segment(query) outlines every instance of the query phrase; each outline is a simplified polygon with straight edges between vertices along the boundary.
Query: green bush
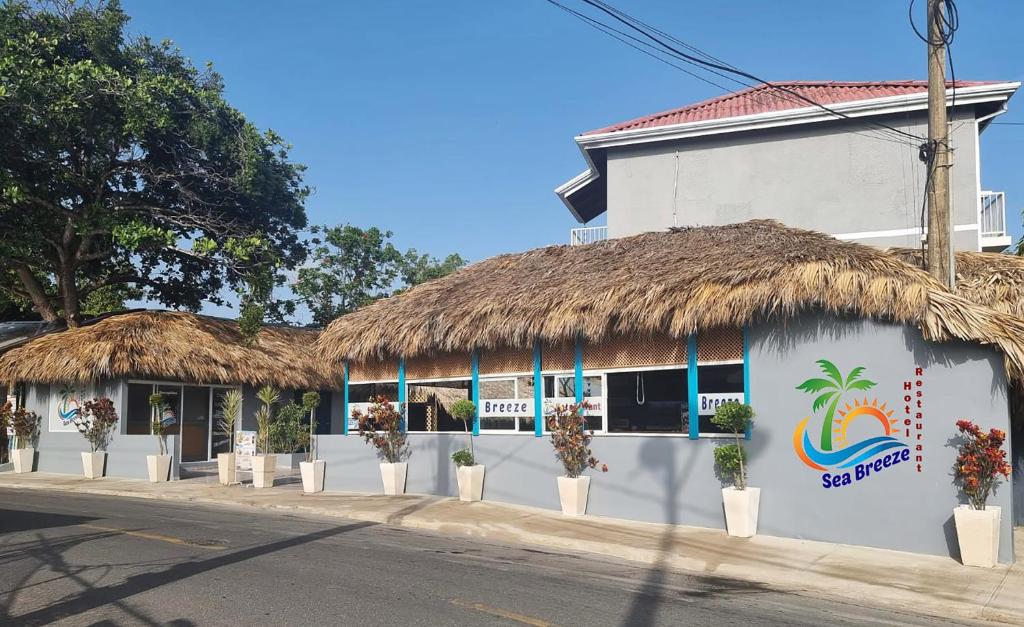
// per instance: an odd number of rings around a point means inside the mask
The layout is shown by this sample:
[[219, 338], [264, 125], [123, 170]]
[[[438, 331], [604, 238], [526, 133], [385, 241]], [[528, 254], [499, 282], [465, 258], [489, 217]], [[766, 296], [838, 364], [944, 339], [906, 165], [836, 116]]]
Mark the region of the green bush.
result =
[[306, 414], [302, 406], [290, 401], [284, 405], [280, 406], [269, 427], [269, 438], [270, 444], [269, 451], [273, 453], [292, 453], [305, 451], [309, 443], [308, 425], [304, 420]]
[[474, 403], [467, 399], [461, 399], [454, 402], [449, 409], [450, 414], [455, 418], [466, 422], [475, 419], [475, 413], [476, 409]]
[[727, 402], [719, 406], [711, 420], [712, 423], [734, 434], [745, 434], [748, 427], [752, 424], [752, 420], [754, 413], [752, 407], [749, 405], [736, 402]]
[[746, 454], [745, 450], [741, 445], [733, 444], [724, 444], [715, 448], [714, 453], [715, 464], [722, 479], [731, 481], [737, 488], [742, 489], [745, 487], [744, 469], [746, 461]]
[[718, 446], [714, 452], [715, 462], [720, 478], [730, 480], [737, 489], [742, 490], [746, 488], [747, 477], [746, 473], [747, 457], [741, 439], [752, 425], [754, 413], [750, 405], [734, 402], [730, 402], [719, 405], [711, 419], [712, 423], [732, 433], [735, 439], [735, 443]]
[[462, 449], [452, 454], [451, 458], [457, 466], [471, 466], [475, 465], [475, 461], [473, 453], [468, 449]]

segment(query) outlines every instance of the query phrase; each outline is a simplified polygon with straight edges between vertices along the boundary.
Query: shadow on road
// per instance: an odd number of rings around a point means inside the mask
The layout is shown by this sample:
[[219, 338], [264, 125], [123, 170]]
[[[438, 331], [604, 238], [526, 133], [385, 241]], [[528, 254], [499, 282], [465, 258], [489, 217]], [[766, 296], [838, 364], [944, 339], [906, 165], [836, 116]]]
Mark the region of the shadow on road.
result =
[[97, 520], [96, 517], [57, 514], [48, 512], [38, 512], [4, 509], [0, 507], [0, 534], [14, 533], [24, 531], [79, 525]]

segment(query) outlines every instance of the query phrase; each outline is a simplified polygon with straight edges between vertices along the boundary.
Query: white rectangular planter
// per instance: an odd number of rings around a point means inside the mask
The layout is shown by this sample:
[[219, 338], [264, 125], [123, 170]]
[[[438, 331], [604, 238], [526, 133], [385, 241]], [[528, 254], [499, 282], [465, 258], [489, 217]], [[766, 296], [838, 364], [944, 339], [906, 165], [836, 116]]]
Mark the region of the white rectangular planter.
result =
[[221, 453], [217, 455], [218, 471], [219, 484], [227, 486], [237, 483], [236, 478], [236, 453]]
[[165, 482], [169, 481], [172, 455], [147, 455], [147, 469], [150, 482]]
[[396, 495], [405, 493], [407, 473], [407, 463], [403, 462], [397, 463], [380, 463], [380, 468], [384, 489], [385, 495]]
[[582, 476], [575, 478], [559, 476], [557, 480], [562, 513], [568, 516], [580, 516], [586, 514], [590, 483], [590, 476]]
[[10, 453], [15, 473], [29, 473], [33, 472], [35, 449], [31, 447], [27, 447], [22, 449], [15, 449], [10, 451]]
[[256, 455], [252, 457], [252, 466], [253, 484], [255, 488], [266, 488], [273, 487], [274, 483], [277, 458], [275, 455]]
[[89, 479], [94, 479], [104, 476], [105, 472], [105, 464], [107, 453], [102, 451], [97, 452], [81, 452], [83, 466], [84, 476]]
[[728, 535], [738, 537], [751, 537], [756, 534], [759, 508], [760, 489], [751, 487], [741, 490], [734, 487], [722, 488], [723, 501]]
[[485, 471], [485, 465], [475, 465], [471, 466], [457, 466], [457, 477], [460, 501], [464, 501], [469, 502], [482, 500], [482, 494]]
[[300, 468], [303, 487], [303, 491], [308, 494], [323, 491], [326, 465], [325, 460], [315, 460], [311, 462], [300, 462]]
[[967, 505], [960, 505], [954, 509], [954, 518], [960, 550], [962, 563], [967, 566], [985, 567], [990, 568], [996, 566], [998, 558], [1001, 510], [1000, 506], [988, 506], [983, 510], [976, 510]]

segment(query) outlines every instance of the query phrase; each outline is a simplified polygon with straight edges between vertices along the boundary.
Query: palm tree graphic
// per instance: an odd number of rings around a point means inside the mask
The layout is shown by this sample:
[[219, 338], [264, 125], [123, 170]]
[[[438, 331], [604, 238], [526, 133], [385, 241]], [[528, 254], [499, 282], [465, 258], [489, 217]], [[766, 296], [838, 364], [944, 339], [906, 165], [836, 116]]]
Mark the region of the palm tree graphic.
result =
[[810, 394], [820, 394], [813, 402], [812, 411], [817, 411], [831, 400], [826, 413], [821, 433], [821, 451], [831, 451], [833, 447], [832, 439], [834, 415], [839, 402], [844, 392], [851, 390], [867, 390], [875, 386], [875, 382], [860, 378], [865, 369], [862, 365], [852, 369], [844, 379], [839, 369], [831, 361], [821, 359], [816, 362], [827, 378], [811, 378], [798, 385], [798, 389]]

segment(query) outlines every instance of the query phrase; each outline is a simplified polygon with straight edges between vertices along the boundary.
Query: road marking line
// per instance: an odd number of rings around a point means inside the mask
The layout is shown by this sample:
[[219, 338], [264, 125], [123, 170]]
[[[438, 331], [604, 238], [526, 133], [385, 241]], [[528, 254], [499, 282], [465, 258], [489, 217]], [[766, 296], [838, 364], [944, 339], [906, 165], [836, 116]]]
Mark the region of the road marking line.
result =
[[457, 599], [450, 599], [450, 603], [459, 607], [471, 609], [517, 622], [535, 627], [555, 627], [554, 624], [544, 620], [495, 607], [483, 603], [475, 602], [471, 602], [455, 598]]
[[180, 538], [160, 534], [128, 530], [89, 524], [79, 524], [78, 526], [95, 530], [109, 532], [152, 540], [160, 541], [174, 544], [212, 550], [222, 550], [227, 547], [212, 545], [205, 545], [188, 541]]

